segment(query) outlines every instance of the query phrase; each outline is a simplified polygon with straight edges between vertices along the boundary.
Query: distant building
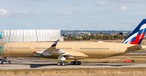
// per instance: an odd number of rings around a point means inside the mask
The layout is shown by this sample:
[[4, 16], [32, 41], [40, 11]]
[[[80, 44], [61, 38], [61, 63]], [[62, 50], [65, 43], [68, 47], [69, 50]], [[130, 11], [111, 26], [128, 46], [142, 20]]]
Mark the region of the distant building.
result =
[[130, 33], [130, 31], [113, 31], [115, 30], [108, 31], [104, 31], [103, 29], [103, 31], [89, 30], [62, 30], [61, 33], [63, 35], [80, 35], [84, 34], [88, 35], [95, 34], [109, 34], [110, 35], [117, 34], [122, 33], [120, 34], [126, 35]]
[[43, 30], [0, 30], [0, 35], [1, 37], [0, 42], [32, 42], [41, 41], [39, 42], [48, 41], [55, 41], [59, 39], [61, 40], [59, 41], [63, 41], [64, 39], [62, 35], [61, 37], [61, 31], [59, 30], [47, 30], [41, 29]]
[[75, 35], [91, 35], [90, 32], [76, 32]]
[[124, 36], [125, 36], [131, 33], [129, 32], [122, 32]]

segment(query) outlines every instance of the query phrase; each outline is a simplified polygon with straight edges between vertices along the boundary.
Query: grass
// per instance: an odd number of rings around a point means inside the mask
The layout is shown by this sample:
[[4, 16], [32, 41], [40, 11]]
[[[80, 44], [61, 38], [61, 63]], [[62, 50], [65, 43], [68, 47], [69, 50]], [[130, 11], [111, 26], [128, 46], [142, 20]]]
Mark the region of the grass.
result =
[[56, 70], [58, 69], [54, 70], [16, 70], [18, 71], [12, 70], [6, 71], [4, 70], [0, 71], [0, 76], [145, 76], [146, 74], [146, 68], [101, 68], [91, 69], [87, 68], [85, 69], [62, 69]]

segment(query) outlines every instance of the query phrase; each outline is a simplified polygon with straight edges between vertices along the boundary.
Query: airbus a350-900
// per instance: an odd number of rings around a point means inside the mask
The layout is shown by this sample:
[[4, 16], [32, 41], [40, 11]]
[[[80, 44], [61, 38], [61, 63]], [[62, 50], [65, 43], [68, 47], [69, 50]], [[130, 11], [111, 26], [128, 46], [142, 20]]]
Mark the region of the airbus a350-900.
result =
[[[79, 65], [82, 63], [76, 59], [85, 58], [103, 58], [120, 55], [135, 51], [141, 50], [142, 48], [140, 44], [144, 38], [144, 36], [146, 32], [146, 19], [144, 19], [135, 29], [123, 42], [123, 43], [105, 42], [91, 42], [71, 41], [67, 41], [59, 42], [59, 40], [55, 41], [54, 43], [50, 42], [11, 42], [3, 44], [0, 47], [0, 56], [3, 58], [1, 62], [3, 64], [4, 62], [8, 62], [6, 59], [6, 57], [38, 57], [51, 58], [61, 60], [56, 64], [61, 65], [65, 65], [69, 64], [65, 61], [68, 59], [74, 59], [70, 64], [75, 65]], [[10, 61], [9, 62], [10, 64]]]

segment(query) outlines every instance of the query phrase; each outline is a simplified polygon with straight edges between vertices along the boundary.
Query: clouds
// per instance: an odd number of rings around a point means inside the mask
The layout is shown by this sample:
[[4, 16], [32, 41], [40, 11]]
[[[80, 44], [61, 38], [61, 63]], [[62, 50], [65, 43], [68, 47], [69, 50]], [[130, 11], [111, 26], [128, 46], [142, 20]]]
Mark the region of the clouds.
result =
[[108, 4], [104, 1], [99, 1], [97, 2], [93, 5], [98, 6], [102, 6], [102, 7], [107, 5]]
[[9, 15], [9, 12], [5, 9], [1, 8], [0, 11], [0, 17], [4, 17]]
[[1, 8], [0, 11], [0, 17], [26, 17], [31, 16], [31, 13], [27, 12], [29, 11], [24, 10], [20, 10], [14, 11], [16, 10], [10, 11], [6, 10], [8, 9]]
[[129, 8], [127, 7], [129, 6], [123, 5], [119, 8], [123, 11], [128, 11]]
[[132, 3], [136, 3], [145, 2], [145, 0], [111, 0], [111, 1], [116, 2], [120, 3], [118, 2], [123, 3], [130, 3], [128, 4]]
[[24, 10], [18, 10], [20, 11], [15, 11], [11, 12], [11, 13], [10, 17], [14, 17], [21, 18], [33, 16], [31, 15], [33, 14], [28, 11]]
[[[47, 29], [52, 27], [62, 29], [93, 29], [97, 30], [104, 29], [113, 29], [111, 30], [118, 29], [128, 29], [132, 26], [124, 27], [127, 25], [130, 25], [131, 22], [134, 22], [143, 17], [146, 17], [146, 8], [143, 7], [146, 7], [145, 3], [146, 1], [146, 0], [4, 0], [0, 2], [0, 16], [1, 22], [0, 20], [0, 25], [15, 25], [20, 26], [21, 24], [21, 29], [25, 28], [25, 27], [33, 29], [34, 28], [40, 28], [44, 27]], [[130, 20], [130, 22], [125, 24], [125, 21], [129, 20]], [[31, 26], [31, 24], [33, 25], [37, 25], [35, 26]], [[10, 29], [11, 27], [12, 26], [8, 27]], [[112, 22], [112, 23], [109, 22], [113, 21]], [[121, 26], [124, 25], [126, 25], [125, 26]], [[96, 27], [98, 28], [93, 28]], [[29, 26], [30, 24], [30, 28]]]
[[73, 13], [69, 11], [67, 11], [63, 13], [65, 14], [63, 15], [71, 15]]

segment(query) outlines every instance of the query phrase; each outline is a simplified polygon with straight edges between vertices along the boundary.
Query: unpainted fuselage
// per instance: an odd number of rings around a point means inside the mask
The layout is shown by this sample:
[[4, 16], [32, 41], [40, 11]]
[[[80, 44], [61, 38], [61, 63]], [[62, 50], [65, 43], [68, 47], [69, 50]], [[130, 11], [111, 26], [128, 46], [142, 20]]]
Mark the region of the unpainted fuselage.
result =
[[[90, 58], [92, 57], [99, 58], [103, 58], [107, 57], [114, 56], [134, 51], [142, 49], [141, 48], [141, 47], [137, 45], [126, 44], [118, 43], [114, 43], [102, 42], [104, 43], [98, 42], [59, 42], [56, 47], [56, 49], [60, 49], [66, 51], [66, 52], [69, 51], [74, 51], [82, 53], [86, 55], [88, 55], [86, 56]], [[4, 57], [14, 57], [12, 56], [19, 57], [31, 57], [35, 56], [34, 53], [34, 52], [38, 51], [42, 51], [50, 47], [53, 43], [54, 42], [24, 42], [20, 43], [6, 43], [2, 45], [1, 44], [0, 51], [0, 55]], [[47, 58], [57, 58], [58, 56], [57, 55], [54, 57], [55, 56], [50, 56]]]

